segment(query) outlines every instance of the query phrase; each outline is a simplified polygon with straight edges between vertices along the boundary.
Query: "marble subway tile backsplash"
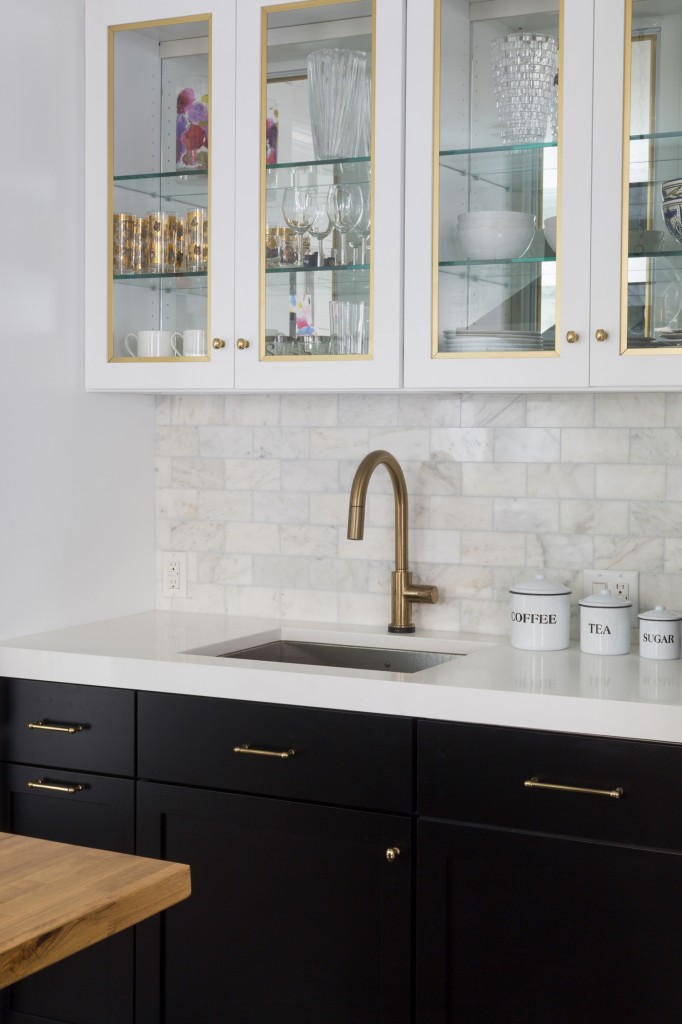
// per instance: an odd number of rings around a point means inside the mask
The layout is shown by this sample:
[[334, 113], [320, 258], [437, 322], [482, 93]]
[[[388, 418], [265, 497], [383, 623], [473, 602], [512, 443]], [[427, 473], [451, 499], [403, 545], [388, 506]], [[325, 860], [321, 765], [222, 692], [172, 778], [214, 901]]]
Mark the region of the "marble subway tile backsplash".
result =
[[[229, 614], [252, 614], [305, 620], [380, 624], [387, 621], [394, 547], [392, 490], [388, 474], [379, 467], [370, 484], [364, 541], [346, 539], [348, 493], [358, 461], [370, 450], [386, 447], [401, 462], [410, 496], [410, 562], [416, 581], [437, 584], [441, 595], [437, 606], [414, 606], [415, 621], [426, 628], [505, 633], [509, 630], [509, 585], [541, 570], [572, 587], [576, 607], [584, 568], [638, 569], [642, 608], [659, 603], [682, 608], [682, 396], [677, 394], [421, 395], [328, 395], [161, 396], [157, 399], [156, 488], [157, 608]], [[162, 597], [161, 552], [181, 550], [188, 555], [188, 597], [172, 600]]]

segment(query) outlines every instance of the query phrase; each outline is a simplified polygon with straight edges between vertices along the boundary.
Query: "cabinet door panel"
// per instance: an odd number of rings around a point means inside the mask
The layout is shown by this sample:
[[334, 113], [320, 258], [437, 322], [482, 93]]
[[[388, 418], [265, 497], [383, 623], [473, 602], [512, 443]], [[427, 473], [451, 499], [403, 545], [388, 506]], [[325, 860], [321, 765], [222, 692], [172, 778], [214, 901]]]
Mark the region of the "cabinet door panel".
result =
[[678, 925], [682, 911], [682, 857], [677, 854], [489, 829], [458, 826], [424, 818], [418, 825], [419, 852], [417, 906], [417, 1024], [576, 1024], [601, 1024], [605, 1022], [674, 1024], [682, 1018], [682, 992], [677, 971], [682, 951]]
[[[348, 1024], [406, 1024], [410, 1018], [410, 822], [406, 818], [147, 783], [138, 784], [138, 854], [182, 860], [192, 866], [193, 894], [188, 901], [138, 928], [138, 1018], [149, 1024], [184, 1024], [188, 1021], [251, 1020], [263, 1024]], [[390, 863], [385, 856], [388, 847], [398, 847], [401, 853]]]
[[[233, 386], [234, 212], [234, 92], [235, 0], [223, 0], [212, 9], [198, 0], [89, 0], [85, 5], [86, 56], [85, 109], [86, 172], [85, 347], [85, 382], [88, 389], [149, 392], [224, 390]], [[194, 356], [188, 340], [173, 338], [179, 358], [171, 346], [170, 332], [204, 331], [204, 343]], [[171, 99], [176, 88], [188, 97], [190, 88], [204, 111], [184, 112]], [[208, 150], [202, 143], [194, 164], [185, 145], [188, 124], [194, 129], [193, 142], [208, 138]], [[187, 258], [183, 236], [197, 229], [197, 210], [204, 225], [190, 242], [199, 262]], [[117, 262], [121, 252], [139, 246], [142, 256], [123, 268]], [[139, 227], [126, 229], [134, 241], [124, 242], [125, 230], [114, 214], [140, 219]], [[162, 241], [158, 226], [165, 221], [156, 214], [172, 215], [164, 241], [167, 259], [158, 258]], [[169, 335], [163, 339], [141, 338], [140, 333], [152, 331]], [[222, 348], [213, 348], [213, 337], [226, 342]], [[113, 232], [120, 229], [120, 244]]]
[[[517, 389], [584, 387], [588, 384], [588, 329], [591, 136], [585, 130], [592, 120], [591, 36], [593, 0], [549, 0], [545, 3], [471, 4], [463, 0], [432, 0], [408, 5], [406, 93], [405, 238], [406, 299], [405, 308], [405, 381], [408, 388]], [[538, 101], [554, 97], [546, 77], [550, 61], [530, 43], [539, 36], [558, 40], [558, 106], [546, 115], [546, 130], [528, 123], [529, 110], [523, 108], [519, 69], [532, 60]], [[493, 48], [506, 37], [518, 41], [522, 32], [530, 51], [519, 58], [512, 46], [495, 60]], [[546, 242], [542, 221], [558, 216], [558, 243]], [[520, 243], [509, 225], [523, 214], [533, 240], [522, 232]], [[497, 98], [494, 85], [506, 65], [510, 77]], [[516, 113], [504, 104], [515, 98], [520, 102]], [[578, 334], [577, 342], [567, 343], [568, 331]]]
[[[236, 166], [236, 330], [250, 345], [235, 352], [235, 384], [240, 390], [326, 390], [394, 389], [400, 386], [402, 266], [402, 203], [403, 63], [405, 0], [348, 0], [340, 4], [297, 2], [289, 0], [237, 0], [237, 133], [239, 156]], [[307, 55], [315, 49], [342, 47], [369, 53], [372, 104], [371, 174], [365, 151], [317, 159], [318, 150], [313, 147], [307, 93], [295, 108], [289, 96], [292, 80], [307, 86]], [[297, 259], [291, 265], [265, 266], [266, 228], [285, 230], [284, 188], [305, 187], [322, 199], [326, 186], [352, 182], [364, 192], [363, 205], [371, 201], [371, 245], [359, 264], [350, 260], [337, 233], [324, 239], [323, 254], [337, 249], [334, 266], [304, 270]], [[351, 352], [329, 345], [332, 329], [329, 302], [338, 300], [369, 305], [369, 344]], [[280, 139], [279, 162], [265, 167], [267, 113], [264, 93], [277, 111]], [[291, 152], [284, 145], [291, 126], [308, 150]], [[316, 237], [311, 237], [311, 254], [320, 250]], [[307, 349], [305, 342], [323, 341], [322, 346]]]
[[[45, 768], [10, 766], [3, 768], [0, 811], [0, 830], [55, 841], [128, 853], [134, 853], [134, 785], [133, 781], [57, 771], [50, 774], [49, 783], [66, 786], [83, 785], [84, 789], [71, 794], [45, 790], [28, 789], [27, 782], [46, 777]], [[13, 986], [0, 996], [0, 1019], [6, 1024], [131, 1024], [133, 1017], [133, 980], [134, 952], [133, 929], [127, 930], [66, 959]]]

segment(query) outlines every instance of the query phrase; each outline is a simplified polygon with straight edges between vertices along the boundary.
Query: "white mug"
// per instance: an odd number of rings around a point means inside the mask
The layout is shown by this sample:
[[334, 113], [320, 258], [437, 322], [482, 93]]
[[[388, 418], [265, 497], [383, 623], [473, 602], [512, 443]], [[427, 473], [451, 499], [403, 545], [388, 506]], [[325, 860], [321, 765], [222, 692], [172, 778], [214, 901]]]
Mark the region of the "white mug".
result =
[[[135, 333], [126, 334], [125, 347], [130, 356], [138, 358], [153, 358], [172, 357], [174, 353], [172, 345], [174, 337], [183, 337], [176, 332], [156, 330], [140, 330]], [[136, 344], [136, 351], [132, 350], [129, 339], [134, 339]]]
[[[176, 356], [197, 357], [206, 355], [206, 332], [202, 329], [186, 329], [181, 335], [177, 333], [173, 335], [171, 342], [172, 348]], [[179, 336], [182, 340], [182, 350], [180, 351], [176, 345], [175, 338]]]

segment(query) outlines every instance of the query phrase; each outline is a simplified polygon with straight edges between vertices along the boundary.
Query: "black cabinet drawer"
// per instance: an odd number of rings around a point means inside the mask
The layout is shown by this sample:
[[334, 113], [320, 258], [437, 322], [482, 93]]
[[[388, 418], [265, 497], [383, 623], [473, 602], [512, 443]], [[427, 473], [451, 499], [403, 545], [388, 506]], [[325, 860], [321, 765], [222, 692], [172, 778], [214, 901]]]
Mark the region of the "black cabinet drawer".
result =
[[[682, 849], [682, 746], [487, 726], [424, 721], [418, 724], [418, 808], [421, 815], [458, 821], [661, 848]], [[566, 788], [543, 788], [535, 783]]]
[[50, 682], [5, 678], [0, 683], [0, 759], [10, 761], [120, 775], [133, 775], [135, 767], [135, 697], [134, 691]]
[[26, 765], [0, 765], [1, 794], [0, 807], [0, 830], [54, 841], [127, 853], [134, 853], [135, 782], [131, 779], [120, 778]]
[[[358, 807], [410, 812], [412, 804], [412, 723], [410, 719], [179, 695], [140, 693], [138, 697], [138, 773], [145, 779]], [[237, 747], [265, 753], [234, 752]]]

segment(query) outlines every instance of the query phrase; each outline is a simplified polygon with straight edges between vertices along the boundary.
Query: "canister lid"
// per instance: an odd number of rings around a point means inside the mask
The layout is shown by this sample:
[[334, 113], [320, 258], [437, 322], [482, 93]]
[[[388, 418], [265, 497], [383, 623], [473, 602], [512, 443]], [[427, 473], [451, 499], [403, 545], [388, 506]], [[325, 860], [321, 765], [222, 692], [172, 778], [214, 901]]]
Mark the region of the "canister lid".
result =
[[510, 593], [516, 594], [531, 595], [553, 596], [560, 595], [571, 595], [571, 590], [557, 581], [546, 579], [544, 574], [537, 574], [533, 579], [521, 581], [509, 588]]
[[660, 621], [677, 621], [682, 620], [682, 613], [666, 609], [664, 606], [657, 605], [654, 609], [639, 613], [638, 618], [640, 619]]
[[607, 608], [621, 608], [632, 607], [632, 602], [621, 597], [610, 593], [607, 588], [596, 594], [592, 594], [580, 599], [579, 605], [586, 607]]

